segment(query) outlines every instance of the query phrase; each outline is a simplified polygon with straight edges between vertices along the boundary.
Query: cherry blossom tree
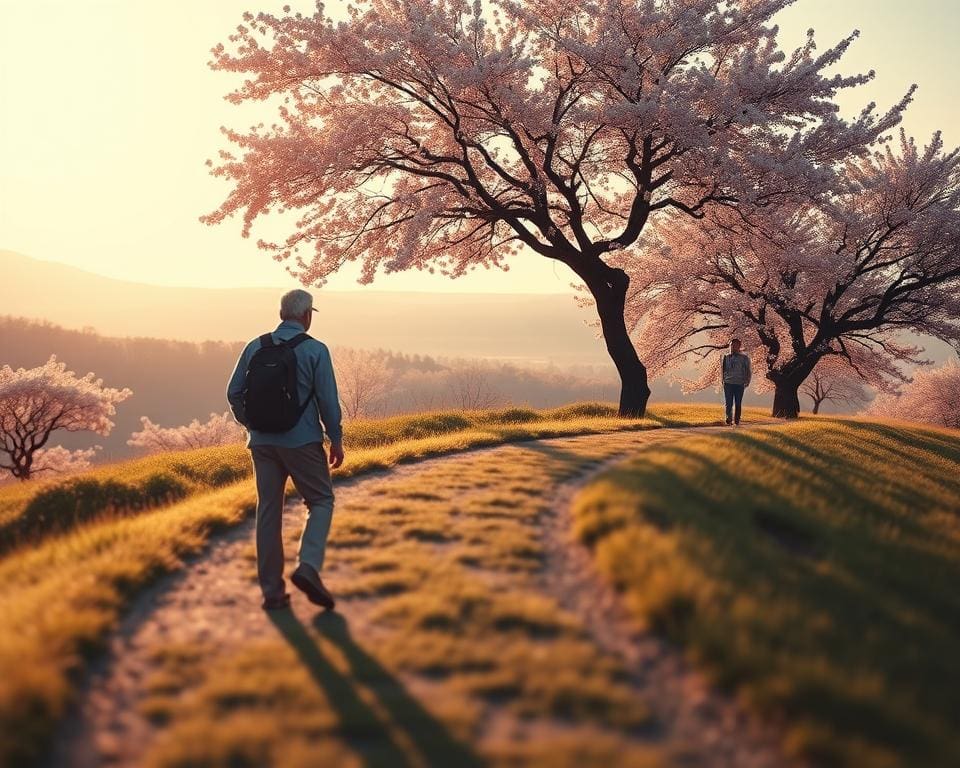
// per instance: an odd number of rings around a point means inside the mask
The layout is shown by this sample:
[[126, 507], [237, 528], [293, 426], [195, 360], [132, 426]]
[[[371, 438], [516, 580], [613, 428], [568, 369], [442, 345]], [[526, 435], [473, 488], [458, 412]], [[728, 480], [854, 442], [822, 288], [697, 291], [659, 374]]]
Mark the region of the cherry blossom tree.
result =
[[801, 386], [801, 392], [812, 400], [812, 414], [818, 414], [823, 403], [831, 403], [839, 407], [857, 411], [869, 401], [870, 397], [860, 376], [839, 357], [831, 356], [823, 359]]
[[[906, 330], [960, 345], [960, 150], [944, 151], [939, 133], [923, 150], [902, 134], [899, 153], [888, 147], [867, 157], [850, 161], [835, 192], [815, 205], [791, 202], [765, 207], [711, 210], [702, 223], [677, 217], [660, 229], [643, 250], [624, 255], [622, 263], [634, 279], [628, 310], [629, 327], [637, 329], [639, 350], [658, 372], [718, 354], [733, 335], [741, 336], [754, 364], [774, 389], [774, 416], [795, 417], [799, 411], [798, 388], [822, 361], [837, 356], [867, 384], [889, 392], [905, 380], [902, 363], [920, 363], [921, 348], [903, 341]], [[717, 383], [718, 365], [708, 365], [699, 379], [684, 382], [690, 390]]]
[[0, 370], [0, 467], [20, 480], [29, 480], [36, 472], [67, 468], [76, 470], [78, 462], [88, 461], [92, 454], [91, 449], [72, 453], [61, 447], [44, 452], [44, 447], [55, 431], [90, 431], [107, 436], [114, 425], [110, 419], [116, 412], [116, 405], [131, 396], [131, 389], [104, 388], [102, 379], [95, 379], [93, 372], [79, 378], [53, 355], [45, 364], [31, 369], [13, 369], [6, 364]]
[[900, 395], [884, 394], [878, 396], [867, 411], [869, 416], [924, 422], [960, 430], [960, 367], [955, 359], [940, 367], [932, 369], [922, 369], [916, 372], [912, 381]]
[[84, 449], [70, 450], [58, 445], [38, 450], [35, 454], [31, 474], [36, 475], [42, 472], [47, 472], [58, 475], [70, 474], [89, 469], [96, 454], [103, 447], [98, 445]]
[[233, 103], [278, 100], [278, 123], [245, 131], [221, 129], [240, 154], [223, 150], [212, 174], [233, 183], [225, 202], [200, 220], [213, 225], [242, 212], [244, 238], [261, 214], [296, 212], [284, 238], [257, 242], [305, 284], [319, 285], [348, 262], [359, 262], [364, 284], [379, 272], [423, 269], [457, 277], [478, 266], [508, 269], [510, 258], [542, 257], [568, 266], [593, 297], [606, 346], [621, 378], [620, 413], [626, 416], [643, 415], [650, 392], [645, 368], [631, 342], [623, 311], [631, 279], [610, 257], [636, 242], [651, 218], [672, 214], [698, 218], [713, 207], [775, 201], [799, 188], [810, 192], [829, 183], [837, 163], [864, 150], [897, 122], [908, 98], [883, 115], [870, 106], [849, 122], [837, 116], [836, 93], [865, 83], [873, 74], [846, 76], [830, 73], [856, 35], [817, 55], [813, 38], [788, 56], [778, 48], [772, 17], [793, 0], [533, 0], [363, 0], [348, 7], [348, 20], [334, 23], [319, 4], [314, 15], [245, 13], [235, 35], [213, 49], [212, 69], [246, 75], [244, 83], [226, 97]]
[[[36, 477], [43, 472], [45, 477], [51, 475], [62, 476], [84, 471], [92, 466], [92, 461], [98, 451], [103, 447], [98, 445], [85, 449], [70, 450], [59, 445], [40, 449], [35, 452], [31, 469], [31, 477]], [[0, 484], [10, 481], [14, 482], [17, 478], [7, 469], [0, 469]]]
[[337, 384], [341, 402], [345, 414], [349, 419], [372, 415], [373, 409], [382, 402], [394, 377], [382, 354], [364, 350], [345, 348], [335, 351]]
[[127, 444], [137, 448], [144, 449], [146, 453], [185, 450], [196, 448], [234, 444], [244, 440], [247, 434], [245, 429], [233, 419], [232, 415], [228, 411], [221, 414], [211, 413], [208, 421], [202, 423], [196, 418], [187, 425], [165, 428], [153, 422], [146, 416], [141, 417], [142, 430], [132, 434]]

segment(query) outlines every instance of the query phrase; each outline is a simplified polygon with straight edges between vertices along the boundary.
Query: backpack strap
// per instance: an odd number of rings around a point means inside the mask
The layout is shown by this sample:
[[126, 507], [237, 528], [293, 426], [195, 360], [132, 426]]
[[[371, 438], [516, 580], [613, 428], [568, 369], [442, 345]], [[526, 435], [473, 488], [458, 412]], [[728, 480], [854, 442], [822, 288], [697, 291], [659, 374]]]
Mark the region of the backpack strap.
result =
[[301, 333], [289, 339], [282, 342], [285, 345], [291, 349], [294, 349], [300, 344], [304, 341], [312, 338], [306, 333]]
[[[302, 332], [291, 338], [280, 343], [292, 350], [304, 341], [313, 338], [306, 333]], [[311, 377], [311, 386], [307, 396], [304, 401], [300, 406], [299, 412], [299, 416], [303, 415], [311, 400], [315, 398], [315, 390], [314, 386], [315, 378], [315, 373]]]
[[308, 339], [313, 338], [305, 333], [301, 333], [287, 340], [282, 340], [278, 343], [274, 341], [272, 333], [267, 333], [260, 336], [259, 339], [262, 347], [278, 346], [280, 344], [285, 345], [292, 349], [296, 348], [299, 344]]

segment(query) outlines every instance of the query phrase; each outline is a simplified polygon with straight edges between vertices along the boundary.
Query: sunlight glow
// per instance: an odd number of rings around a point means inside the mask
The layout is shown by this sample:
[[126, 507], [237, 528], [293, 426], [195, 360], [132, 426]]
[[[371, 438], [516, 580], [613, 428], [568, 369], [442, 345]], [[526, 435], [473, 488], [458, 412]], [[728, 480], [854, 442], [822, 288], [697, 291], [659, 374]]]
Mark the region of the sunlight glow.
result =
[[[0, 0], [0, 241], [0, 248], [124, 279], [157, 284], [220, 287], [247, 285], [291, 285], [294, 281], [251, 240], [240, 239], [240, 221], [216, 227], [204, 227], [196, 218], [217, 206], [225, 193], [225, 183], [210, 177], [203, 162], [225, 144], [219, 126], [243, 127], [273, 119], [269, 111], [254, 112], [229, 105], [222, 96], [240, 80], [208, 70], [209, 49], [232, 33], [245, 10], [278, 12], [290, 0], [220, 0], [202, 3], [174, 0], [163, 5], [115, 0]], [[952, 69], [956, 41], [960, 35], [960, 6], [950, 0], [920, 0], [906, 5], [898, 0], [801, 0], [780, 19], [784, 47], [800, 45], [809, 26], [816, 30], [821, 51], [858, 27], [862, 35], [847, 55], [845, 71], [876, 69], [877, 79], [842, 105], [853, 115], [870, 98], [882, 109], [899, 99], [913, 81], [921, 85], [904, 125], [924, 141], [935, 128], [943, 128], [947, 144], [960, 140]], [[567, 292], [574, 277], [563, 268], [532, 255], [514, 261], [508, 274], [480, 269], [457, 282], [421, 273], [379, 276], [374, 289], [517, 292]], [[346, 271], [328, 284], [331, 289], [357, 289], [356, 272]], [[343, 12], [347, 3], [335, 0], [326, 4], [332, 13]], [[313, 2], [292, 2], [295, 10], [310, 12]]]

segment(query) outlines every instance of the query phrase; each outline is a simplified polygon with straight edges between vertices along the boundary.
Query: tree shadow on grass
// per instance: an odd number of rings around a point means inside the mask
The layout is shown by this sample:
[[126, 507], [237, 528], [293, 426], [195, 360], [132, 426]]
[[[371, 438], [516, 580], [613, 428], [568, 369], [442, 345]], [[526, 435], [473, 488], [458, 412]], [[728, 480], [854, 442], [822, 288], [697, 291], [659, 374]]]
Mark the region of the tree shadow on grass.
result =
[[[924, 429], [918, 425], [912, 425], [906, 428], [899, 428], [890, 424], [870, 422], [843, 421], [844, 426], [862, 433], [872, 434], [889, 441], [893, 441], [908, 445], [913, 448], [920, 448], [926, 451], [932, 451], [946, 458], [960, 462], [960, 432], [950, 433]], [[892, 450], [890, 444], [883, 446], [888, 450]]]
[[663, 416], [648, 410], [645, 414], [643, 418], [658, 424], [663, 428], [695, 428], [723, 426], [724, 422], [722, 406], [718, 407], [718, 414], [717, 418], [710, 422], [700, 423], [692, 423], [681, 416], [674, 418]]
[[[827, 451], [784, 432], [776, 432], [771, 439], [760, 439], [758, 435], [732, 434], [728, 438], [746, 450], [759, 451], [784, 464], [784, 476], [805, 473], [804, 482], [811, 488], [815, 488], [822, 497], [845, 501], [851, 507], [862, 510], [877, 509], [877, 500], [854, 488], [849, 479], [856, 479], [863, 490], [875, 488], [877, 481], [877, 467], [895, 465], [898, 472], [886, 476], [883, 481], [884, 494], [893, 498], [905, 508], [923, 513], [937, 504], [916, 481], [920, 477], [934, 484], [943, 482], [943, 475], [935, 472], [927, 463], [930, 454], [960, 459], [960, 441], [951, 443], [930, 433], [931, 441], [925, 441], [925, 436], [901, 437], [899, 432], [878, 425], [843, 422], [843, 429], [853, 432], [844, 442], [842, 451]], [[897, 525], [919, 536], [924, 532], [922, 521], [898, 515]], [[903, 451], [881, 441], [885, 437], [914, 447], [915, 453]]]
[[[756, 435], [732, 433], [724, 437], [738, 446], [746, 458], [751, 451], [768, 457], [779, 465], [778, 476], [786, 483], [806, 486], [836, 509], [846, 510], [835, 519], [815, 514], [777, 484], [745, 474], [735, 474], [703, 455], [675, 443], [662, 447], [661, 452], [697, 465], [696, 477], [712, 477], [717, 485], [736, 489], [735, 495], [721, 502], [666, 467], [649, 465], [638, 458], [622, 469], [624, 475], [609, 474], [610, 479], [635, 485], [641, 477], [650, 501], [643, 516], [657, 522], [657, 508], [699, 510], [686, 521], [715, 541], [739, 540], [736, 522], [759, 532], [771, 532], [765, 522], [786, 523], [805, 541], [802, 549], [812, 549], [817, 556], [778, 560], [778, 569], [784, 577], [793, 574], [806, 579], [820, 567], [815, 563], [839, 547], [849, 559], [836, 589], [860, 593], [883, 594], [883, 612], [901, 613], [909, 605], [948, 625], [957, 606], [935, 591], [917, 590], [917, 568], [936, 564], [936, 572], [960, 574], [960, 564], [939, 558], [931, 550], [939, 534], [925, 526], [921, 514], [901, 515], [880, 507], [878, 499], [856, 489], [843, 478], [858, 477], [865, 490], [878, 479], [869, 470], [874, 453], [853, 444], [845, 445], [845, 455], [829, 454], [783, 433], [776, 433], [775, 439], [765, 440]], [[921, 511], [935, 503], [909, 484], [913, 468], [903, 465], [901, 481], [886, 477], [883, 494], [898, 499], [908, 508]], [[739, 559], [747, 569], [761, 565], [751, 557], [754, 548], [740, 551]], [[883, 567], [887, 559], [905, 565], [900, 568]], [[849, 548], [857, 542], [871, 542], [870, 547]], [[885, 536], [882, 531], [899, 530], [900, 536]], [[821, 572], [816, 580], [834, 580]]]
[[540, 467], [539, 471], [548, 473], [558, 482], [563, 482], [573, 475], [588, 469], [600, 466], [604, 461], [603, 457], [593, 457], [582, 455], [575, 450], [571, 450], [558, 445], [542, 442], [532, 442], [521, 446], [523, 450], [533, 454], [543, 456], [546, 460], [561, 462], [560, 467], [546, 466]]
[[[335, 612], [319, 614], [313, 623], [321, 635], [339, 648], [350, 665], [350, 673], [341, 672], [324, 654], [319, 638], [308, 631], [291, 610], [270, 612], [269, 617], [282, 636], [296, 652], [306, 668], [323, 691], [340, 720], [339, 731], [347, 745], [353, 748], [366, 766], [387, 766], [397, 768], [419, 764], [461, 766], [468, 768], [485, 764], [470, 749], [455, 738], [442, 723], [433, 718], [390, 672], [352, 640], [345, 618]], [[385, 720], [359, 694], [361, 686], [374, 694], [390, 719]], [[410, 755], [393, 735], [401, 729], [420, 755]]]
[[645, 414], [644, 418], [664, 427], [668, 427], [675, 423], [674, 420], [660, 416], [648, 410]]
[[[780, 432], [767, 436], [730, 432], [713, 452], [674, 443], [658, 446], [655, 454], [643, 453], [603, 475], [603, 481], [637, 496], [635, 519], [684, 538], [690, 562], [715, 586], [714, 603], [700, 605], [673, 638], [692, 646], [725, 684], [753, 686], [761, 697], [815, 728], [833, 732], [848, 745], [862, 742], [909, 757], [911, 765], [952, 765], [944, 754], [956, 755], [960, 744], [951, 734], [960, 706], [955, 682], [960, 676], [954, 653], [960, 616], [953, 586], [960, 581], [960, 566], [935, 519], [928, 521], [923, 512], [949, 504], [948, 497], [914, 485], [932, 454], [953, 458], [960, 444], [936, 435], [915, 434], [906, 438], [885, 426], [843, 423], [848, 434], [829, 449]], [[611, 515], [605, 531], [602, 505], [594, 513], [600, 540], [610, 531], [632, 525], [631, 516]], [[757, 609], [739, 616], [730, 609], [747, 597]], [[940, 471], [939, 482], [949, 488], [956, 482]], [[826, 756], [839, 745], [829, 737]]]

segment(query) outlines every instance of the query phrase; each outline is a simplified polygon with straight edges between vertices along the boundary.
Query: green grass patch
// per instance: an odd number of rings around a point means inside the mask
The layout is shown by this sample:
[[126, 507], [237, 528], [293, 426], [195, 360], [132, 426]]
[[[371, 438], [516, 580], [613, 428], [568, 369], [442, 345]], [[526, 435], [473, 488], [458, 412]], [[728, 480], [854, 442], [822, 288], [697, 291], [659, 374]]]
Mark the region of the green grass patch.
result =
[[240, 445], [159, 454], [102, 466], [76, 476], [60, 480], [39, 480], [5, 486], [0, 491], [0, 554], [22, 545], [68, 531], [83, 523], [105, 516], [115, 517], [134, 514], [232, 483], [251, 474], [252, 468], [248, 450]]
[[653, 446], [595, 480], [574, 499], [575, 532], [594, 549], [598, 565], [626, 594], [631, 606], [648, 624], [682, 645], [721, 685], [738, 691], [753, 708], [787, 720], [786, 748], [827, 766], [960, 766], [960, 508], [960, 433], [855, 420], [809, 419], [779, 429], [694, 436], [681, 442]]

